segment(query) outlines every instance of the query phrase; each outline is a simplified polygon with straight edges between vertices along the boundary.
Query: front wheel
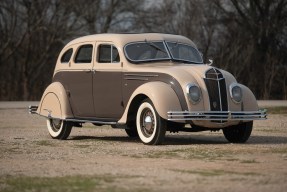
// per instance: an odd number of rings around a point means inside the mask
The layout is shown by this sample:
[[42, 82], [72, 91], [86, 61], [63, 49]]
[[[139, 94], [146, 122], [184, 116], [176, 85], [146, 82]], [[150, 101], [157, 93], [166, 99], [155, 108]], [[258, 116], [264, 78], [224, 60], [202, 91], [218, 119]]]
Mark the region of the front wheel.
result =
[[153, 145], [161, 144], [163, 141], [165, 136], [166, 130], [166, 120], [162, 119], [158, 114], [153, 105], [150, 99], [145, 99], [141, 104], [138, 109], [136, 119], [137, 132], [141, 140], [144, 144]]
[[47, 126], [50, 136], [54, 139], [58, 139], [63, 140], [67, 139], [70, 134], [72, 127], [72, 123], [65, 121], [57, 119], [47, 119]]
[[137, 138], [139, 136], [137, 130], [135, 129], [125, 129], [125, 131], [130, 138]]
[[249, 122], [248, 122], [236, 125], [229, 127], [223, 129], [223, 133], [225, 137], [229, 142], [234, 143], [245, 143], [249, 138], [251, 134], [253, 126], [253, 121]]

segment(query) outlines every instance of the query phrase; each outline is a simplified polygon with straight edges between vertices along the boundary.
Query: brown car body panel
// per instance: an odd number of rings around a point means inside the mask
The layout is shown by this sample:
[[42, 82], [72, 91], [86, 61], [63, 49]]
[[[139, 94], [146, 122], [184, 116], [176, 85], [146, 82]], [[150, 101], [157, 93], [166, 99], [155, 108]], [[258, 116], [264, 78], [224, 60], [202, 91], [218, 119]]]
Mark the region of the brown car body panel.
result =
[[94, 116], [93, 95], [93, 86], [92, 82], [93, 76], [92, 72], [86, 71], [64, 71], [56, 74], [53, 79], [53, 82], [57, 82], [61, 83], [64, 87], [68, 96], [74, 116], [77, 117], [90, 117]]
[[135, 73], [109, 72], [97, 71], [93, 72], [83, 71], [64, 71], [56, 73], [53, 79], [53, 82], [59, 82], [64, 85], [72, 107], [75, 118], [106, 118], [118, 120], [122, 117], [124, 110], [136, 89], [143, 84], [151, 82], [162, 82], [168, 84], [174, 91], [179, 99], [181, 107], [181, 110], [189, 110], [182, 90], [178, 81], [169, 75], [161, 73]]

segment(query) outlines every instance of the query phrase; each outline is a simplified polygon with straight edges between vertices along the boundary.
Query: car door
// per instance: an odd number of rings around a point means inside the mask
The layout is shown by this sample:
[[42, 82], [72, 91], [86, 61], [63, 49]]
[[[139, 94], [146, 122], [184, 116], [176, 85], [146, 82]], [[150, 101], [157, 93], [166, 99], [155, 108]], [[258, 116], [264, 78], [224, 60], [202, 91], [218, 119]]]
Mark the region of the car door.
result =
[[93, 72], [93, 91], [94, 107], [95, 113], [98, 118], [107, 118], [107, 120], [117, 120], [121, 117], [124, 110], [123, 106], [122, 91], [122, 68], [119, 53], [117, 48], [112, 43], [102, 42], [97, 42], [96, 46], [96, 50], [97, 58], [94, 65]]
[[66, 78], [65, 88], [69, 96], [70, 103], [75, 117], [80, 118], [90, 118], [95, 116], [93, 104], [93, 90], [92, 83], [93, 75], [92, 71], [93, 65], [93, 53], [94, 45], [93, 41], [88, 43], [84, 43], [76, 45], [76, 52], [71, 64], [70, 71], [66, 72], [67, 76]]

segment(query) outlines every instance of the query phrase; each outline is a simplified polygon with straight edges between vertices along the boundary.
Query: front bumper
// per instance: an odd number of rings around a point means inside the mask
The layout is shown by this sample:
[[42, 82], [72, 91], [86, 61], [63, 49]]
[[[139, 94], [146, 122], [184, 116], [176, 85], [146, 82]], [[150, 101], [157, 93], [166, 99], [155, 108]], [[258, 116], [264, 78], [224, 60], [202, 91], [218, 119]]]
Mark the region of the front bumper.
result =
[[185, 121], [200, 120], [229, 121], [233, 121], [244, 120], [248, 121], [255, 120], [263, 120], [267, 119], [267, 111], [265, 108], [264, 110], [254, 111], [171, 111], [167, 112], [168, 118], [168, 120], [173, 121]]

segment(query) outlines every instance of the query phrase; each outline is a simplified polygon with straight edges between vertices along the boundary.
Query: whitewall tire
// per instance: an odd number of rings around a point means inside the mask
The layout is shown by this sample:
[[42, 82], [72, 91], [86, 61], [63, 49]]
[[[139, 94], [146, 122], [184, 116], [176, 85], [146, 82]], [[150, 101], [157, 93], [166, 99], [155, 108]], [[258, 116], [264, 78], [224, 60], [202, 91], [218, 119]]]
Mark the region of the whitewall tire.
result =
[[67, 139], [70, 134], [72, 128], [72, 124], [69, 122], [57, 119], [47, 119], [47, 126], [50, 136], [54, 139], [58, 139], [63, 140]]
[[249, 138], [251, 134], [253, 127], [253, 121], [249, 121], [251, 122], [247, 122], [232, 126], [223, 129], [223, 131], [224, 135], [227, 140], [232, 143], [245, 143]]
[[161, 144], [163, 141], [165, 136], [166, 128], [166, 121], [159, 116], [152, 103], [151, 100], [148, 99], [143, 101], [141, 105], [139, 107], [137, 112], [136, 121], [137, 131], [139, 136], [141, 140], [144, 144], [153, 145]]

